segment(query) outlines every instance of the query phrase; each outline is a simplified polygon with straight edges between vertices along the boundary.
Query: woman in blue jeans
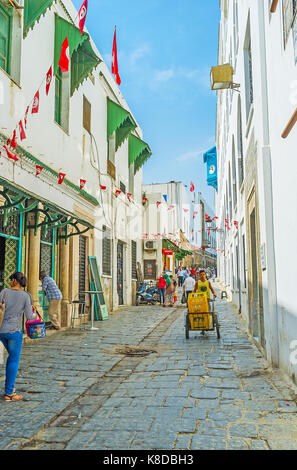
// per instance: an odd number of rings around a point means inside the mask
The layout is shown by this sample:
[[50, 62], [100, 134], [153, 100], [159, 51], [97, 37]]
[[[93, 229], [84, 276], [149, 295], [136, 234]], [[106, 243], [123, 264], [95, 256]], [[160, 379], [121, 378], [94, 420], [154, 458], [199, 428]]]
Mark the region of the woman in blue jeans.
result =
[[31, 295], [23, 290], [27, 283], [26, 278], [22, 273], [17, 272], [10, 276], [10, 283], [11, 287], [3, 289], [0, 295], [0, 302], [5, 304], [5, 312], [3, 321], [0, 330], [0, 340], [8, 352], [8, 356], [6, 364], [6, 375], [4, 400], [9, 401], [18, 401], [22, 399], [22, 395], [18, 395], [15, 391], [14, 387], [19, 365], [20, 356], [21, 352], [23, 339], [22, 322], [23, 313], [25, 313], [27, 319], [32, 320], [36, 318], [35, 309], [32, 305], [32, 300]]

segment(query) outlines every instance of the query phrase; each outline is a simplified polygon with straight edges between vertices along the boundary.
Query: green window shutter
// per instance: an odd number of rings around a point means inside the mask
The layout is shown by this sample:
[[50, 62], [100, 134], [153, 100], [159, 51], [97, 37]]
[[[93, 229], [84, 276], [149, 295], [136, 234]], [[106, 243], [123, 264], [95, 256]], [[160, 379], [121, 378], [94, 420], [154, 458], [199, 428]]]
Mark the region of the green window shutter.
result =
[[54, 61], [54, 73], [56, 74], [61, 53], [62, 45], [67, 35], [69, 46], [69, 50], [71, 61], [71, 97], [74, 92], [89, 74], [101, 61], [94, 52], [90, 43], [89, 35], [86, 33], [81, 34], [80, 30], [72, 24], [55, 14], [55, 38]]
[[59, 66], [55, 76], [55, 120], [60, 126], [61, 124], [61, 106], [62, 86], [62, 79], [60, 67]]
[[0, 67], [8, 73], [10, 73], [10, 48], [11, 26], [11, 20], [12, 8], [5, 8], [0, 2]]
[[23, 37], [25, 38], [29, 32], [30, 28], [33, 28], [36, 21], [39, 21], [40, 17], [45, 14], [48, 8], [51, 8], [53, 2], [58, 0], [24, 0], [24, 9], [23, 32]]
[[74, 51], [71, 57], [71, 97], [74, 92], [80, 85], [88, 76], [89, 74], [101, 61], [96, 55], [93, 50], [90, 43], [89, 39], [82, 44], [78, 47], [77, 51]]
[[116, 131], [116, 151], [124, 141], [129, 135], [137, 126], [133, 118], [130, 113], [119, 105], [108, 98], [107, 99], [107, 139]]
[[152, 153], [149, 146], [145, 142], [133, 135], [129, 135], [129, 167], [133, 162], [134, 164], [134, 172], [136, 173], [141, 167], [150, 157]]

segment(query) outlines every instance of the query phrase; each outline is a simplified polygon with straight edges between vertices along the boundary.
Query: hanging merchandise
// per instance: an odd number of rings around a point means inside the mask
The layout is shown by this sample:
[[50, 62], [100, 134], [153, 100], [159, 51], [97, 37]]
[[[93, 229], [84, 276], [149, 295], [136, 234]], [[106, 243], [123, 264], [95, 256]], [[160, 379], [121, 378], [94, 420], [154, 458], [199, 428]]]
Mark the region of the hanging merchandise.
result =
[[80, 189], [81, 191], [84, 187], [86, 183], [86, 180], [82, 179], [80, 179]]
[[39, 90], [38, 90], [35, 95], [33, 101], [32, 109], [31, 114], [35, 114], [38, 113], [39, 109]]
[[8, 158], [9, 158], [15, 161], [18, 161], [18, 157], [15, 156], [17, 155], [12, 154], [4, 144], [4, 147], [7, 153]]
[[62, 173], [59, 173], [59, 177], [58, 184], [62, 184], [63, 181], [66, 175], [67, 174]]
[[88, 0], [85, 0], [82, 5], [79, 11], [79, 28], [81, 32], [82, 35], [83, 33], [84, 27], [86, 19], [87, 12], [88, 6]]
[[43, 169], [43, 167], [39, 165], [36, 165], [36, 176], [38, 176], [41, 172]]
[[26, 134], [25, 134], [22, 122], [21, 120], [19, 123], [19, 129], [20, 139], [21, 141], [25, 139], [26, 138]]
[[61, 55], [58, 64], [60, 66], [62, 74], [64, 72], [68, 72], [69, 70], [70, 59], [69, 44], [67, 36], [66, 37], [62, 45], [61, 51]]
[[114, 30], [114, 35], [112, 53], [112, 59], [111, 70], [113, 75], [115, 76], [116, 82], [119, 86], [121, 83], [121, 79], [118, 72], [118, 65], [117, 50], [116, 31], [116, 26]]
[[52, 79], [52, 65], [47, 73], [46, 78], [46, 95], [48, 96], [49, 91]]

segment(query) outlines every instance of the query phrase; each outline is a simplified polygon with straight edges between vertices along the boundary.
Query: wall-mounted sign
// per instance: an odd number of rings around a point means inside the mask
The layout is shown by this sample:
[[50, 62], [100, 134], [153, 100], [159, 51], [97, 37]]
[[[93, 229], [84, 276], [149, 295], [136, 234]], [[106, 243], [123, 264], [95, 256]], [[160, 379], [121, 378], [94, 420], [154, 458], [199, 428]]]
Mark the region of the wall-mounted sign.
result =
[[162, 250], [163, 255], [168, 256], [174, 255], [173, 254], [173, 250], [165, 249]]

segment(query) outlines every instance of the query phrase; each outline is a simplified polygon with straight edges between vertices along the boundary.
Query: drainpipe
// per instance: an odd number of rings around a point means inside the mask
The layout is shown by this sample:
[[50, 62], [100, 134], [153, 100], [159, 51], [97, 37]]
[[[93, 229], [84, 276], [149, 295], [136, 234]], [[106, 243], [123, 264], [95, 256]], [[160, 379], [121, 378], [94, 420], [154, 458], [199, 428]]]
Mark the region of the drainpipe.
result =
[[270, 142], [269, 123], [269, 114], [268, 95], [267, 72], [266, 41], [265, 18], [266, 2], [257, 2], [258, 7], [259, 29], [259, 41], [261, 84], [262, 106], [263, 145], [261, 154], [262, 162], [262, 184], [264, 200], [264, 208], [266, 235], [267, 277], [267, 290], [266, 295], [263, 295], [263, 308], [266, 313], [266, 322], [264, 315], [265, 330], [269, 332], [268, 338], [270, 342], [267, 352], [268, 358], [274, 366], [279, 367], [279, 341], [278, 332], [277, 297], [276, 265], [275, 258], [274, 227], [273, 202], [272, 181], [272, 171]]

